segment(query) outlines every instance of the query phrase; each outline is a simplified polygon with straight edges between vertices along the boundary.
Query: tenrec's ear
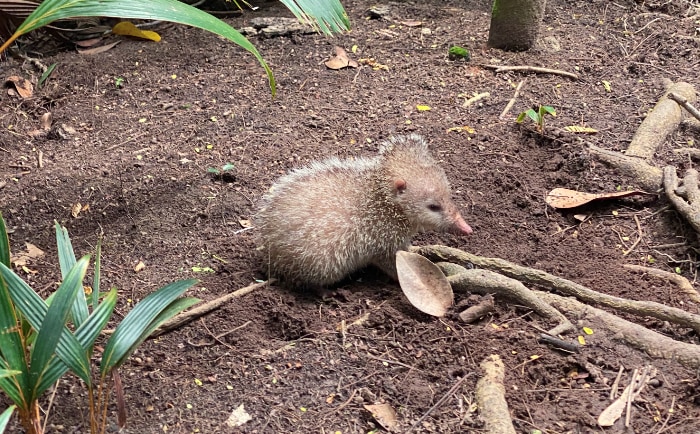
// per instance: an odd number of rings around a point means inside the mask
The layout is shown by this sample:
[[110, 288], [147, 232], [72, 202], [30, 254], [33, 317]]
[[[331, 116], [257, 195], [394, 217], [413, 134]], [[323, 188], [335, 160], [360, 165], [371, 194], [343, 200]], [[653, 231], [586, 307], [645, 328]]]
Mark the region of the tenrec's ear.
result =
[[403, 193], [403, 192], [406, 188], [406, 181], [402, 179], [397, 179], [395, 180], [394, 181], [394, 191], [399, 194]]

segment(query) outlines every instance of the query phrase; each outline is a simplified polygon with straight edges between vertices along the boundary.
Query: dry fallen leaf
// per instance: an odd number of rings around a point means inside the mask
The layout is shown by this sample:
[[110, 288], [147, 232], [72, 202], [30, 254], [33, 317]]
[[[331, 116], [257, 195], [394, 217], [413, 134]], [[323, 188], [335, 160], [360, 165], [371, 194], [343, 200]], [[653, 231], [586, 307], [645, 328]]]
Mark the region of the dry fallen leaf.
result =
[[402, 21], [399, 23], [408, 27], [418, 27], [422, 25], [423, 24], [421, 21], [413, 20], [404, 20], [406, 21]]
[[29, 98], [33, 96], [33, 84], [29, 80], [22, 78], [18, 76], [11, 76], [6, 79], [5, 87], [10, 87], [14, 89], [23, 99]]
[[394, 409], [388, 404], [384, 403], [385, 404], [365, 404], [364, 408], [372, 413], [372, 415], [377, 422], [385, 429], [389, 431], [393, 431], [398, 427], [398, 423], [396, 413]]
[[94, 55], [105, 52], [109, 50], [119, 44], [122, 41], [117, 41], [112, 43], [87, 49], [82, 50], [78, 50], [79, 54], [88, 55]]
[[45, 112], [40, 118], [40, 125], [42, 129], [47, 131], [50, 130], [52, 122], [52, 113], [50, 112]]
[[453, 292], [449, 283], [440, 269], [430, 261], [421, 255], [400, 250], [396, 255], [396, 265], [400, 287], [412, 305], [423, 312], [433, 316], [442, 317], [453, 303]]
[[78, 202], [71, 206], [71, 213], [72, 217], [77, 218], [80, 213], [82, 210], [82, 205]]
[[556, 188], [549, 192], [544, 201], [553, 208], [574, 208], [588, 203], [595, 200], [614, 199], [638, 195], [647, 195], [652, 194], [642, 191], [626, 191], [607, 193], [594, 193], [580, 192], [563, 188]]
[[359, 66], [357, 62], [349, 58], [346, 51], [341, 47], [335, 45], [335, 55], [328, 60], [324, 63], [328, 68], [336, 70], [344, 68], [349, 67], [355, 68]]
[[132, 23], [127, 21], [123, 21], [116, 24], [112, 29], [112, 33], [119, 35], [135, 37], [154, 41], [158, 43], [161, 39], [160, 35], [154, 31], [142, 30]]
[[141, 271], [146, 267], [144, 262], [143, 261], [139, 261], [134, 268], [134, 271], [137, 273]]
[[20, 253], [15, 257], [10, 260], [15, 266], [19, 267], [23, 267], [27, 265], [30, 259], [35, 259], [43, 256], [44, 252], [40, 249], [34, 245], [30, 243], [26, 243], [26, 251]]
[[358, 60], [359, 64], [361, 64], [369, 66], [373, 68], [373, 70], [378, 70], [383, 69], [381, 70], [389, 71], [389, 67], [386, 65], [378, 63], [375, 59], [376, 58], [362, 58]]

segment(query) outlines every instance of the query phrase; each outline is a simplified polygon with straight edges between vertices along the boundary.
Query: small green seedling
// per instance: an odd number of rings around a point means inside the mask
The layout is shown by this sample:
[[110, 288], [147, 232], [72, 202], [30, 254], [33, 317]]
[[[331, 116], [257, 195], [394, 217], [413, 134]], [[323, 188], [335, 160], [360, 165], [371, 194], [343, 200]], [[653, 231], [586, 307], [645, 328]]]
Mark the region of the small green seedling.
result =
[[544, 135], [545, 117], [548, 113], [549, 114], [554, 117], [556, 116], [556, 111], [553, 107], [549, 106], [544, 106], [540, 105], [536, 111], [533, 109], [529, 109], [519, 114], [516, 120], [517, 123], [522, 123], [526, 116], [534, 121], [540, 134]]
[[114, 81], [115, 85], [116, 88], [119, 89], [123, 87], [124, 82], [124, 78], [122, 77], [116, 77]]
[[233, 182], [235, 179], [234, 168], [236, 167], [231, 163], [225, 163], [221, 168], [213, 167], [208, 168], [207, 172], [211, 174], [214, 178], [218, 178], [225, 182]]
[[468, 61], [470, 58], [470, 54], [468, 50], [462, 47], [458, 46], [451, 46], [448, 51], [448, 56], [450, 60], [463, 60]]

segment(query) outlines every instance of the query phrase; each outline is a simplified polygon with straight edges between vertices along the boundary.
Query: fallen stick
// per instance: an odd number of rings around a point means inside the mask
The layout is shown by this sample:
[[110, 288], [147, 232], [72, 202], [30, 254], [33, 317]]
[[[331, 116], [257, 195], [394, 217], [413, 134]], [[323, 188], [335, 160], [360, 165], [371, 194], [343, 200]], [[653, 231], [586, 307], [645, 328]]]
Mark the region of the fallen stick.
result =
[[696, 119], [700, 120], [700, 111], [691, 104], [685, 97], [674, 92], [669, 92], [667, 95], [669, 99], [670, 99], [676, 102], [689, 112]]
[[514, 66], [492, 65], [480, 65], [483, 67], [490, 69], [494, 69], [496, 73], [507, 71], [522, 71], [540, 73], [558, 75], [567, 77], [576, 80], [578, 79], [578, 75], [565, 71], [533, 66]]
[[237, 290], [200, 305], [188, 311], [181, 313], [165, 322], [154, 331], [148, 338], [153, 338], [162, 335], [207, 314], [234, 299], [248, 294], [275, 281], [275, 279], [270, 279], [264, 282], [259, 282]]
[[498, 355], [490, 355], [479, 364], [483, 375], [477, 382], [475, 393], [476, 400], [480, 411], [481, 416], [484, 420], [486, 430], [485, 433], [492, 434], [515, 434], [516, 432], [513, 426], [505, 396], [504, 377], [504, 367], [503, 363]]
[[502, 112], [499, 116], [499, 119], [503, 119], [513, 106], [515, 103], [519, 95], [520, 91], [524, 84], [526, 80], [524, 78], [517, 86], [514, 93], [513, 97], [511, 98]]
[[700, 369], [700, 346], [673, 340], [673, 339], [639, 325], [623, 319], [605, 311], [593, 307], [570, 298], [544, 292], [536, 291], [537, 295], [545, 301], [558, 309], [569, 313], [589, 324], [594, 324], [598, 327], [604, 327], [616, 337], [635, 348], [643, 351], [652, 357], [677, 361], [683, 365], [693, 369]]
[[535, 269], [518, 265], [499, 258], [488, 258], [475, 255], [457, 249], [439, 245], [414, 247], [410, 250], [422, 255], [435, 262], [446, 261], [460, 263], [471, 263], [479, 267], [496, 272], [530, 285], [538, 285], [551, 290], [555, 290], [583, 301], [596, 303], [639, 316], [647, 316], [670, 322], [695, 329], [696, 333], [700, 333], [700, 316], [672, 307], [650, 301], [643, 301], [631, 300], [600, 293], [572, 281]]

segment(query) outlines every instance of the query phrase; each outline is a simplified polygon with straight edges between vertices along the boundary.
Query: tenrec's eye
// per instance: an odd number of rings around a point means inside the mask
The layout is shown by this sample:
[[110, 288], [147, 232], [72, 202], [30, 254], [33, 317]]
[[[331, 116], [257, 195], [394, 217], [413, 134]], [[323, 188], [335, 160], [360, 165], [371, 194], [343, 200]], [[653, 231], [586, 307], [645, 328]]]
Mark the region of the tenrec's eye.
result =
[[442, 209], [442, 207], [440, 205], [436, 204], [431, 204], [427, 206], [430, 211], [436, 212], [440, 212]]

